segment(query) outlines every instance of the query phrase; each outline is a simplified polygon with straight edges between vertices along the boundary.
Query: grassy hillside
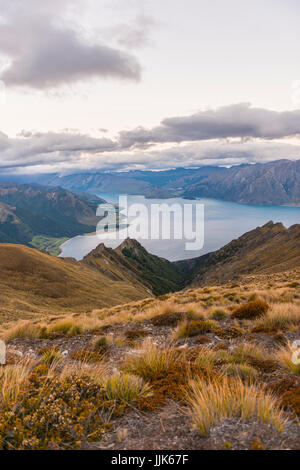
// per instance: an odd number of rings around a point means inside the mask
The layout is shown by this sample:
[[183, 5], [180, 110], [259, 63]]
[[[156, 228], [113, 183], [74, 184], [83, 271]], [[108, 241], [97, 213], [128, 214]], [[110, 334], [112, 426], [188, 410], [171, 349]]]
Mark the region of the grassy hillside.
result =
[[116, 280], [82, 263], [72, 260], [56, 258], [33, 249], [20, 245], [0, 244], [0, 281], [1, 285], [0, 308], [0, 323], [21, 318], [30, 318], [41, 315], [55, 315], [68, 312], [84, 312], [98, 308], [114, 305], [149, 296], [149, 292], [142, 284], [130, 282], [123, 277]]
[[277, 449], [299, 449], [300, 436], [299, 419], [300, 368], [292, 360], [293, 354], [292, 343], [300, 335], [300, 269], [291, 272], [244, 277], [240, 283], [191, 289], [157, 298], [150, 298], [124, 305], [97, 310], [87, 314], [65, 316], [59, 319], [43, 319], [32, 322], [19, 322], [2, 329], [0, 336], [7, 341], [8, 365], [0, 373], [0, 400], [6, 405], [0, 408], [0, 447], [6, 449], [100, 449], [129, 450], [247, 449], [254, 450]]

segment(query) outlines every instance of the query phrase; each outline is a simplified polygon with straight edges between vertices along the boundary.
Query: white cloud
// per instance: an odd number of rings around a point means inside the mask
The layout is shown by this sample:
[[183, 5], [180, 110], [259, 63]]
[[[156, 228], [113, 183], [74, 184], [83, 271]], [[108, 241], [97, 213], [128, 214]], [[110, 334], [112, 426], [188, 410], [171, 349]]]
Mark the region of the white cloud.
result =
[[0, 1], [2, 21], [0, 25], [0, 53], [7, 58], [7, 66], [0, 76], [7, 86], [19, 86], [39, 89], [52, 88], [67, 84], [97, 77], [106, 78], [114, 78], [130, 80], [139, 80], [141, 73], [140, 65], [134, 56], [125, 51], [109, 45], [97, 42], [93, 43], [87, 41], [83, 36], [79, 25], [68, 22], [65, 15], [69, 8], [81, 3], [79, 0], [74, 1], [68, 0], [56, 0], [49, 2], [42, 2], [38, 0], [27, 0], [11, 2], [7, 0]]

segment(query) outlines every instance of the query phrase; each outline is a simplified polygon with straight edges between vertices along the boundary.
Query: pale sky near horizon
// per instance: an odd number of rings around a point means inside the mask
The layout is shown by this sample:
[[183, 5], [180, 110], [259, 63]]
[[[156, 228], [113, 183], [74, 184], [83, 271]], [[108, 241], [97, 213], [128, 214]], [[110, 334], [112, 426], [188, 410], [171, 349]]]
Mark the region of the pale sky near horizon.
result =
[[231, 164], [243, 161], [263, 161], [280, 158], [300, 158], [299, 136], [300, 130], [300, 33], [299, 22], [300, 4], [298, 0], [184, 0], [53, 0], [47, 4], [34, 0], [0, 0], [0, 78], [4, 83], [0, 100], [0, 167], [5, 171], [62, 171], [95, 168], [121, 168], [166, 167], [207, 162]]

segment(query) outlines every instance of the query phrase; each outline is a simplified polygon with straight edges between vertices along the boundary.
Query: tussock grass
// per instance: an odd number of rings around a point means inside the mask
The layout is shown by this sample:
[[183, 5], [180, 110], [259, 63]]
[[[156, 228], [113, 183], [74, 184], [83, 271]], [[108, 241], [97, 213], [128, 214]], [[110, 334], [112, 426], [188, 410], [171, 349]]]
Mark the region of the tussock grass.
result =
[[240, 379], [244, 382], [250, 382], [254, 381], [257, 377], [258, 375], [258, 371], [253, 367], [249, 365], [245, 364], [228, 364], [223, 367], [222, 371], [225, 375], [233, 377], [236, 377]]
[[43, 363], [47, 365], [51, 365], [52, 363], [60, 361], [62, 357], [60, 351], [55, 348], [49, 348], [51, 349], [46, 349], [43, 351], [41, 353]]
[[292, 303], [287, 303], [285, 304], [274, 304], [271, 309], [267, 314], [267, 315], [260, 319], [255, 322], [255, 327], [266, 327], [272, 329], [288, 329], [292, 327], [300, 327], [300, 310], [299, 305]]
[[123, 368], [125, 372], [143, 377], [146, 381], [150, 377], [167, 372], [178, 357], [178, 353], [172, 348], [161, 349], [150, 341], [148, 338], [142, 344], [139, 349], [136, 350], [137, 354], [133, 356], [128, 356], [124, 364]]
[[133, 404], [137, 402], [141, 397], [145, 397], [151, 395], [151, 388], [142, 378], [135, 375], [119, 373], [110, 376], [104, 379], [103, 384], [105, 395], [108, 400], [125, 401], [126, 403]]
[[200, 366], [208, 369], [212, 369], [219, 361], [219, 356], [217, 352], [207, 347], [202, 347], [195, 361], [196, 364]]
[[47, 329], [47, 333], [48, 335], [54, 333], [59, 333], [70, 336], [74, 336], [82, 334], [84, 330], [82, 325], [74, 319], [70, 320], [66, 319], [68, 320], [63, 320], [55, 323]]
[[239, 361], [237, 362], [242, 362], [247, 361], [248, 358], [251, 358], [257, 361], [273, 360], [274, 358], [272, 354], [268, 353], [265, 348], [257, 344], [248, 342], [243, 342], [235, 347], [232, 351], [233, 356]]
[[209, 383], [200, 379], [196, 380], [190, 382], [190, 388], [187, 397], [188, 402], [191, 406], [190, 415], [195, 426], [202, 436], [207, 436], [212, 428], [226, 418], [237, 418], [243, 421], [254, 419], [270, 424], [280, 432], [284, 431], [285, 423], [284, 414], [279, 405], [277, 399], [260, 388], [245, 384], [241, 380], [224, 378], [223, 380], [214, 380]]
[[227, 312], [223, 309], [219, 308], [215, 309], [213, 309], [213, 310], [209, 312], [209, 318], [213, 319], [214, 320], [221, 320], [228, 317], [229, 316]]
[[30, 322], [21, 322], [17, 324], [17, 325], [6, 331], [2, 334], [3, 339], [7, 342], [11, 341], [16, 338], [39, 338], [41, 335], [42, 328], [38, 325], [36, 325]]
[[100, 336], [102, 337], [98, 337], [93, 343], [93, 350], [96, 351], [101, 351], [103, 352], [107, 350], [112, 343], [112, 339], [105, 336]]
[[218, 323], [213, 320], [206, 320], [190, 321], [184, 320], [186, 321], [181, 322], [176, 329], [173, 334], [172, 339], [176, 340], [181, 338], [190, 337], [202, 334], [216, 331], [218, 328]]
[[11, 401], [16, 401], [20, 393], [21, 388], [28, 377], [30, 373], [30, 365], [28, 361], [14, 365], [9, 365], [5, 367], [0, 367], [0, 403], [7, 403]]
[[287, 348], [283, 348], [279, 351], [277, 352], [276, 357], [280, 364], [286, 369], [293, 374], [300, 376], [300, 362], [299, 364], [295, 363], [295, 359], [300, 359], [300, 355], [299, 354], [296, 358], [296, 353], [293, 361], [293, 355], [295, 352], [292, 348], [290, 344]]
[[60, 363], [55, 363], [49, 367], [49, 370], [47, 376], [50, 377], [58, 376], [60, 380], [64, 380], [65, 378], [80, 377], [87, 377], [93, 382], [102, 385], [105, 377], [109, 372], [109, 368], [107, 364], [102, 362], [98, 363], [93, 363], [89, 364], [81, 362], [75, 363], [66, 363], [62, 366]]

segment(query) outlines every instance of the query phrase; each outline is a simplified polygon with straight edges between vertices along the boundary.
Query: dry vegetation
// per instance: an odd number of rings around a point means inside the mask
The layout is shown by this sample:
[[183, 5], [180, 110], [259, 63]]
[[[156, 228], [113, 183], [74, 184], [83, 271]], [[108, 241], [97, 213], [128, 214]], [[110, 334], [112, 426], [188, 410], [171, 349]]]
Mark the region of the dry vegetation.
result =
[[115, 279], [108, 275], [104, 271], [100, 272], [84, 263], [69, 259], [61, 259], [21, 245], [12, 245], [0, 244], [0, 283], [1, 287], [0, 310], [0, 323], [21, 319], [31, 319], [61, 314], [83, 312], [97, 308], [119, 304], [143, 298], [149, 294], [148, 290], [136, 280], [134, 282], [129, 276], [125, 277], [122, 271], [118, 271], [115, 265]]
[[[194, 289], [86, 313], [2, 325], [0, 335], [8, 344], [8, 365], [0, 370], [0, 447], [4, 449], [29, 449], [107, 448], [135, 445], [142, 446], [140, 439], [130, 445], [130, 439], [143, 415], [155, 426], [151, 432], [156, 439], [162, 431], [161, 418], [172, 402], [176, 404], [175, 417], [185, 424], [184, 433], [192, 436], [188, 446], [202, 448], [230, 448], [236, 444], [214, 437], [217, 429], [234, 429], [235, 421], [249, 430], [249, 438], [242, 448], [253, 448], [252, 441], [260, 448], [298, 448], [300, 440], [299, 416], [300, 412], [300, 368], [292, 360], [292, 342], [300, 338], [300, 296], [299, 271], [277, 275], [247, 278], [244, 283]], [[178, 426], [176, 419], [167, 430], [169, 436], [174, 436], [173, 444], [176, 449]], [[255, 429], [255, 439], [250, 440], [251, 428]], [[124, 421], [127, 427], [123, 433]]]

